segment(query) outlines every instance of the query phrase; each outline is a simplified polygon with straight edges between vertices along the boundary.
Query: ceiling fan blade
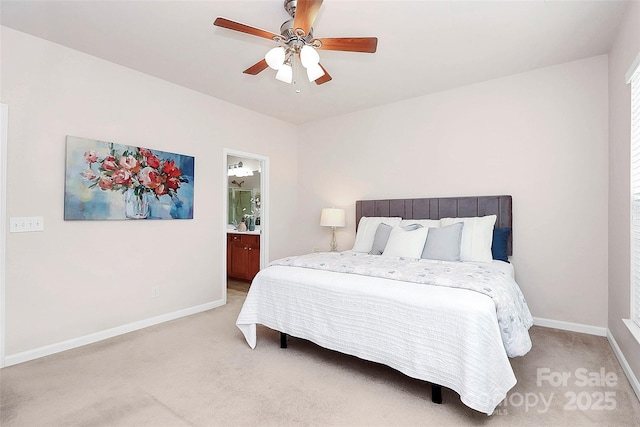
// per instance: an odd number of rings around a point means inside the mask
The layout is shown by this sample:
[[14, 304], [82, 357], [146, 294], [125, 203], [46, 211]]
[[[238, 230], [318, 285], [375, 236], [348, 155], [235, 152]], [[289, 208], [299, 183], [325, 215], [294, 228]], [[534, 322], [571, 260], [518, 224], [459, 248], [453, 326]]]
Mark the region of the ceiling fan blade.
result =
[[253, 27], [240, 23], [233, 21], [227, 19], [222, 17], [218, 17], [214, 22], [214, 25], [236, 31], [268, 39], [273, 41], [273, 37], [277, 37], [278, 35], [274, 33], [264, 30]]
[[321, 64], [317, 64], [322, 68], [325, 73], [324, 75], [315, 80], [316, 85], [320, 85], [329, 81], [333, 79], [332, 78], [326, 70]]
[[356, 38], [318, 38], [322, 43], [322, 47], [318, 48], [322, 50], [347, 51], [354, 52], [372, 53], [376, 52], [378, 39], [375, 37], [360, 37]]
[[268, 67], [268, 65], [265, 59], [262, 59], [262, 60], [250, 67], [243, 71], [243, 73], [252, 75], [256, 75], [264, 70]]
[[300, 28], [308, 35], [311, 28], [317, 16], [319, 9], [322, 4], [323, 0], [298, 0], [297, 2], [295, 15], [293, 28], [296, 29]]

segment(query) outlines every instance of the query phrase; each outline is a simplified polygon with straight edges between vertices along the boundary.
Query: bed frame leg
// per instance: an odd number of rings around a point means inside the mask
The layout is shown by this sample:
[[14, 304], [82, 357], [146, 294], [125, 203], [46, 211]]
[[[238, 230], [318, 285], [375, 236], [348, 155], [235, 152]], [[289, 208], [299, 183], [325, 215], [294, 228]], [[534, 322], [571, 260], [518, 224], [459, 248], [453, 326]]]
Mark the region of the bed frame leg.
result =
[[280, 348], [285, 349], [287, 348], [287, 334], [280, 332]]
[[441, 386], [436, 384], [432, 384], [432, 402], [437, 404], [441, 404], [442, 402], [442, 388]]

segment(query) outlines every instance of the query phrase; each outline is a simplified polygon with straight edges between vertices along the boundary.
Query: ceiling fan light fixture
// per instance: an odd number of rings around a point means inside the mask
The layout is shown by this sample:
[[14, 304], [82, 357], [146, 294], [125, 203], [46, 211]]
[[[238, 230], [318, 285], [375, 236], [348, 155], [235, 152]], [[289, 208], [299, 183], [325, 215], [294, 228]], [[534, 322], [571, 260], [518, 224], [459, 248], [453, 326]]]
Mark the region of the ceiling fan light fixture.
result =
[[325, 74], [325, 72], [321, 66], [317, 63], [307, 68], [307, 75], [310, 83], [321, 77]]
[[[376, 52], [378, 39], [374, 37], [350, 37], [314, 38], [314, 24], [323, 0], [284, 0], [284, 7], [291, 18], [283, 23], [280, 28], [280, 34], [274, 33], [221, 17], [217, 17], [214, 22], [215, 26], [220, 27], [269, 40], [278, 44], [276, 48], [270, 49], [260, 61], [243, 71], [245, 74], [256, 75], [270, 67], [277, 71], [277, 79], [295, 86], [302, 68], [306, 69], [309, 80], [321, 85], [333, 80], [330, 75], [319, 62], [320, 58], [318, 50], [372, 53]], [[296, 92], [300, 92], [300, 88], [296, 85]]]
[[275, 70], [279, 70], [285, 62], [286, 53], [284, 47], [276, 47], [269, 50], [265, 55], [265, 59], [269, 67]]
[[286, 63], [281, 66], [276, 75], [276, 79], [281, 81], [287, 83], [291, 84], [293, 79], [293, 72], [292, 68], [288, 63], [287, 65]]
[[315, 48], [309, 45], [304, 45], [300, 52], [300, 60], [303, 66], [308, 69], [313, 66], [318, 64], [320, 59], [319, 55]]

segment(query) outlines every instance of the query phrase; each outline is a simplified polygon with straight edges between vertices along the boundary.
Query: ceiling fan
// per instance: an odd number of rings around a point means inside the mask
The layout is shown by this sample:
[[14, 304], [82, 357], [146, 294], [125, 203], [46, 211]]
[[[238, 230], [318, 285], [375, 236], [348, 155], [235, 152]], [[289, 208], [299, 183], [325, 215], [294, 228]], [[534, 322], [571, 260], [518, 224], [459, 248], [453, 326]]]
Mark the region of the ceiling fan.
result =
[[327, 50], [372, 53], [376, 52], [377, 46], [377, 37], [321, 38], [314, 38], [312, 25], [324, 0], [284, 0], [284, 8], [292, 18], [283, 23], [280, 29], [281, 34], [277, 34], [220, 17], [215, 20], [214, 25], [236, 31], [272, 40], [276, 42], [278, 46], [268, 51], [264, 59], [244, 70], [245, 74], [256, 75], [269, 67], [278, 71], [276, 76], [278, 80], [288, 83], [293, 83], [293, 70], [297, 61], [306, 69], [308, 80], [320, 85], [333, 79], [319, 61], [319, 55], [317, 50]]

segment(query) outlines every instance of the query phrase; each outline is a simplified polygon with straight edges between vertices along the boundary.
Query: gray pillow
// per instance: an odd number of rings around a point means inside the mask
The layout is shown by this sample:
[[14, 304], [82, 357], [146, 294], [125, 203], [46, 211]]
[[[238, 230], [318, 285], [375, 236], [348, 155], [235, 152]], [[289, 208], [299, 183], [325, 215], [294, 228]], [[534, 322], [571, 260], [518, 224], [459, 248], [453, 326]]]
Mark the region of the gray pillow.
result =
[[374, 255], [381, 255], [384, 251], [392, 229], [392, 226], [382, 223], [380, 223], [377, 227], [371, 251], [370, 250], [369, 254]]
[[426, 259], [442, 260], [447, 261], [461, 261], [461, 240], [464, 223], [460, 222], [439, 228], [434, 228], [430, 227], [428, 232], [427, 237], [421, 258]]

